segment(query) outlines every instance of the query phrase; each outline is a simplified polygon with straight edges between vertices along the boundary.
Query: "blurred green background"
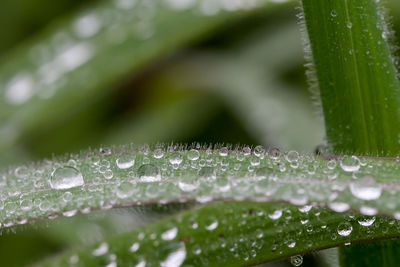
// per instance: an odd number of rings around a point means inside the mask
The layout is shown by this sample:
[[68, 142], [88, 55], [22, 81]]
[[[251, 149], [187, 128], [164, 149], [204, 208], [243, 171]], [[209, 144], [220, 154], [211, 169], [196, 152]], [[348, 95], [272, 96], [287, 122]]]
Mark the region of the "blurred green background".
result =
[[[297, 1], [277, 1], [261, 0], [259, 5], [233, 7], [221, 0], [195, 10], [195, 1], [161, 1], [127, 0], [101, 1], [1, 0], [0, 5], [0, 118], [0, 167], [67, 153], [76, 153], [89, 147], [133, 142], [138, 144], [160, 142], [258, 144], [312, 153], [319, 144], [323, 143], [324, 128], [315, 94], [309, 92], [305, 72], [302, 39], [299, 25]], [[151, 220], [169, 211], [155, 215], [144, 210], [145, 216], [134, 216], [128, 211], [119, 211], [113, 220], [107, 215], [82, 216], [72, 219], [21, 227], [13, 231], [3, 230], [0, 240], [1, 266], [21, 266], [73, 245], [89, 243], [109, 235]], [[396, 32], [400, 32], [400, 1], [392, 0], [386, 4], [391, 18], [390, 24]], [[396, 37], [392, 45], [400, 44]]]

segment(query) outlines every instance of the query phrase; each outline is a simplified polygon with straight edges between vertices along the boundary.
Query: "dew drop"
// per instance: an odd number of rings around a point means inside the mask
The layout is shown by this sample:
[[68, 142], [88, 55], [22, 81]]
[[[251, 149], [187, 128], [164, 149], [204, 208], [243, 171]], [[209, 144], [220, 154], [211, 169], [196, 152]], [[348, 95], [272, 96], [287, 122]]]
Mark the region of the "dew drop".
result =
[[299, 211], [303, 213], [307, 213], [312, 209], [312, 205], [306, 205], [304, 206], [300, 208], [299, 207]]
[[52, 173], [50, 181], [50, 184], [53, 189], [67, 189], [79, 186], [82, 186], [84, 183], [83, 177], [81, 173], [76, 169], [72, 167], [66, 166], [68, 167], [64, 167], [58, 168]]
[[296, 151], [289, 151], [285, 156], [285, 158], [289, 163], [296, 162], [299, 160], [299, 153]]
[[99, 18], [93, 14], [86, 14], [77, 20], [74, 25], [73, 29], [76, 35], [81, 38], [88, 38], [93, 36], [100, 30], [101, 26], [101, 22]]
[[176, 152], [174, 153], [172, 153], [169, 158], [169, 162], [173, 165], [180, 165], [182, 163], [183, 159], [182, 155], [180, 153]]
[[61, 214], [66, 217], [71, 217], [76, 215], [77, 214], [77, 210], [72, 210], [64, 212]]
[[135, 163], [135, 157], [134, 155], [126, 154], [125, 155], [121, 155], [117, 160], [116, 158], [116, 164], [119, 169], [127, 169], [133, 167]]
[[20, 166], [15, 169], [15, 176], [19, 178], [24, 178], [28, 177], [29, 173], [29, 169], [25, 166]]
[[270, 176], [272, 173], [273, 175], [273, 169], [266, 167], [260, 167], [262, 168], [258, 168], [255, 172], [256, 177], [262, 178], [266, 178]]
[[337, 231], [340, 236], [349, 236], [351, 233], [353, 229], [352, 225], [350, 223], [346, 222], [343, 222], [338, 225]]
[[180, 177], [179, 180], [178, 185], [180, 189], [184, 192], [192, 192], [196, 190], [199, 186], [200, 183], [199, 182], [197, 178], [198, 177], [192, 176], [182, 176], [184, 177]]
[[256, 146], [254, 149], [254, 155], [260, 158], [263, 158], [264, 156], [265, 150], [263, 146]]
[[128, 198], [132, 196], [134, 194], [135, 190], [135, 185], [129, 182], [125, 181], [121, 183], [117, 186], [116, 193], [116, 195], [120, 198]]
[[113, 170], [108, 169], [106, 170], [105, 170], [103, 174], [104, 178], [108, 180], [113, 178], [113, 174], [114, 175], [112, 171]]
[[347, 172], [355, 172], [359, 170], [361, 165], [359, 158], [355, 156], [344, 156], [340, 162], [340, 165], [343, 170]]
[[281, 151], [277, 148], [273, 148], [268, 151], [268, 152], [271, 158], [276, 160], [277, 159], [281, 156]]
[[32, 201], [28, 199], [25, 199], [20, 202], [20, 207], [23, 211], [27, 211], [31, 209], [32, 207]]
[[107, 243], [104, 242], [100, 244], [98, 248], [97, 248], [91, 253], [95, 256], [99, 256], [103, 255], [107, 253], [109, 248]]
[[362, 226], [366, 227], [370, 226], [375, 222], [376, 218], [377, 217], [372, 216], [374, 217], [368, 217], [360, 218], [358, 221], [358, 223]]
[[303, 257], [300, 255], [295, 255], [297, 256], [292, 256], [290, 259], [290, 261], [292, 265], [297, 267], [298, 266], [302, 265], [303, 261]]
[[360, 213], [364, 215], [371, 216], [375, 215], [379, 212], [378, 211], [376, 208], [368, 206], [361, 206], [359, 210], [360, 210]]
[[353, 26], [354, 25], [350, 22], [348, 22], [346, 26], [347, 26], [347, 28], [351, 29]]
[[294, 248], [296, 246], [296, 242], [294, 240], [290, 240], [290, 242], [289, 240], [287, 246], [290, 248]]
[[170, 253], [169, 253], [167, 257], [164, 261], [160, 262], [160, 266], [163, 267], [177, 267], [181, 266], [184, 261], [186, 257], [186, 248], [184, 244], [185, 243], [179, 243], [175, 249]]
[[215, 179], [216, 179], [216, 175], [213, 167], [202, 167], [199, 171], [198, 175], [199, 175], [200, 178]]
[[198, 255], [200, 255], [202, 250], [201, 251], [201, 247], [198, 245], [194, 245], [192, 249], [193, 254]]
[[178, 231], [179, 230], [175, 227], [172, 228], [166, 231], [161, 234], [161, 238], [164, 240], [173, 240], [177, 235]]
[[161, 159], [164, 155], [164, 153], [163, 149], [159, 148], [155, 150], [153, 154], [153, 157], [157, 159]]
[[378, 184], [375, 181], [372, 177], [368, 176], [367, 176], [362, 179], [357, 181], [350, 184], [350, 190], [353, 195], [359, 199], [364, 200], [375, 200], [380, 198], [382, 190], [382, 187]]
[[192, 149], [188, 152], [187, 157], [188, 159], [192, 161], [195, 161], [199, 159], [200, 155], [199, 151], [195, 149]]
[[268, 215], [269, 218], [273, 220], [275, 220], [279, 219], [282, 215], [282, 210], [275, 210], [273, 213]]
[[144, 164], [140, 166], [138, 170], [138, 176], [139, 176], [141, 181], [144, 182], [156, 182], [161, 180], [160, 174], [159, 173], [159, 169], [155, 166], [151, 164]]
[[334, 8], [331, 12], [331, 16], [334, 17], [336, 17], [338, 14], [336, 10]]
[[344, 212], [350, 209], [350, 205], [348, 203], [342, 202], [333, 202], [329, 204], [329, 208], [333, 210], [334, 211], [339, 213]]
[[144, 259], [140, 259], [139, 262], [133, 267], [145, 267], [146, 265], [146, 261]]
[[208, 224], [207, 224], [205, 228], [210, 231], [211, 231], [215, 230], [218, 226], [218, 222], [217, 220], [213, 220]]
[[219, 150], [219, 155], [223, 157], [226, 157], [228, 155], [228, 151], [229, 151], [227, 147], [224, 147]]
[[138, 242], [134, 242], [129, 249], [130, 252], [134, 252], [138, 251], [139, 247], [140, 249], [140, 244]]

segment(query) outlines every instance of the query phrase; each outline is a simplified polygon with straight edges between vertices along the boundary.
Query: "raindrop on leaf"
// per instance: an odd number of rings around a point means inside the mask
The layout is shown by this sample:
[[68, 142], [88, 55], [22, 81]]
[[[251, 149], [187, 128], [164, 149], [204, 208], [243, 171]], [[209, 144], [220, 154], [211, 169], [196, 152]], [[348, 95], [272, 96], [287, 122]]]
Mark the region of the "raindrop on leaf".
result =
[[57, 168], [51, 175], [50, 183], [51, 187], [55, 189], [67, 189], [79, 186], [82, 186], [84, 183], [83, 177], [81, 173], [76, 169], [72, 167], [65, 167]]

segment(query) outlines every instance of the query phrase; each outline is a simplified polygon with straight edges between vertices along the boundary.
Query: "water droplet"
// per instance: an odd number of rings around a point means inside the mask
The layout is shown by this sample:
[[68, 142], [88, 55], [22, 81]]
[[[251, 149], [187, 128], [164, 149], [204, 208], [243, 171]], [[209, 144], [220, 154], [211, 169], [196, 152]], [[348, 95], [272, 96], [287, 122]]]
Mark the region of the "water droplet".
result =
[[336, 17], [338, 14], [336, 10], [334, 8], [331, 12], [331, 16], [334, 17]]
[[350, 21], [346, 23], [348, 24], [347, 25], [346, 24], [347, 28], [351, 29], [353, 26], [353, 25]]
[[140, 244], [138, 242], [134, 242], [129, 249], [130, 252], [134, 252], [138, 251], [139, 247], [140, 249]]
[[292, 265], [297, 267], [298, 266], [302, 265], [303, 261], [303, 257], [300, 255], [295, 255], [297, 256], [292, 256], [290, 259], [290, 261]]
[[299, 207], [299, 211], [303, 213], [307, 213], [312, 209], [312, 205], [306, 205], [304, 206], [300, 208]]
[[207, 224], [205, 228], [210, 231], [215, 230], [218, 226], [218, 221], [214, 219], [208, 224]]
[[104, 178], [108, 180], [113, 178], [113, 174], [112, 170], [108, 169], [106, 170], [105, 170], [103, 174]]
[[145, 267], [146, 265], [146, 261], [144, 259], [140, 259], [136, 265], [133, 267]]
[[287, 244], [288, 247], [290, 248], [294, 248], [296, 246], [296, 242], [293, 240], [289, 240]]
[[34, 81], [31, 75], [30, 75], [26, 73], [20, 73], [16, 75], [11, 79], [11, 81], [6, 85], [5, 92], [5, 97], [8, 102], [12, 104], [17, 105], [22, 104], [31, 98], [34, 92]]
[[203, 167], [199, 170], [199, 174], [198, 172], [200, 178], [213, 179], [213, 180], [216, 179], [216, 175], [214, 169], [215, 168], [209, 167]]
[[329, 208], [336, 212], [340, 212], [338, 213], [344, 212], [350, 209], [350, 205], [348, 203], [342, 202], [333, 202], [329, 204]]
[[32, 207], [32, 201], [28, 199], [25, 199], [20, 202], [20, 207], [23, 211], [27, 211], [31, 209]]
[[176, 152], [174, 153], [172, 153], [169, 158], [169, 162], [174, 165], [180, 165], [182, 163], [183, 159], [182, 155], [180, 153]]
[[71, 217], [77, 214], [77, 210], [71, 210], [69, 211], [63, 212], [62, 215], [66, 217]]
[[102, 146], [99, 150], [99, 154], [103, 156], [108, 156], [112, 154], [112, 152], [110, 148], [108, 147]]
[[128, 198], [132, 196], [134, 194], [135, 190], [135, 185], [130, 182], [126, 181], [122, 182], [117, 186], [116, 192], [116, 195], [120, 198]]
[[368, 206], [361, 206], [360, 209], [360, 213], [364, 215], [371, 216], [375, 215], [379, 212], [378, 211], [376, 208]]
[[160, 174], [159, 173], [159, 169], [155, 166], [151, 164], [144, 164], [138, 168], [138, 176], [139, 176], [141, 181], [144, 182], [156, 182], [161, 180]]
[[266, 167], [261, 167], [263, 168], [258, 168], [255, 172], [256, 177], [265, 178], [269, 177], [272, 173], [273, 175], [273, 169]]
[[327, 168], [330, 170], [334, 170], [335, 169], [337, 164], [335, 160], [329, 160], [327, 164]]
[[355, 156], [344, 156], [340, 162], [340, 165], [343, 170], [347, 172], [355, 172], [359, 170], [361, 165], [360, 162], [359, 158]]
[[195, 149], [191, 149], [187, 154], [187, 158], [192, 161], [197, 161], [195, 160], [199, 159], [200, 155], [199, 151]]
[[357, 181], [350, 184], [350, 190], [353, 195], [354, 196], [362, 200], [374, 200], [379, 199], [380, 195], [381, 197], [382, 187], [378, 184], [377, 184], [373, 178], [369, 176], [367, 176], [362, 179]]
[[192, 249], [193, 254], [198, 255], [200, 255], [202, 250], [201, 251], [201, 247], [198, 245], [194, 245]]
[[289, 163], [296, 162], [299, 160], [299, 153], [296, 151], [289, 151], [285, 156], [285, 158]]
[[224, 147], [219, 150], [219, 155], [223, 157], [226, 157], [228, 155], [228, 151], [229, 151], [227, 147]]
[[264, 156], [265, 150], [263, 146], [256, 146], [254, 149], [254, 155], [260, 158], [264, 158]]
[[358, 223], [362, 226], [366, 227], [370, 226], [375, 222], [376, 218], [377, 217], [372, 216], [374, 217], [365, 217], [358, 219]]
[[338, 225], [337, 231], [340, 236], [349, 236], [351, 233], [353, 229], [352, 225], [350, 223], [346, 222], [343, 222]]
[[107, 253], [109, 248], [107, 243], [104, 242], [100, 244], [98, 248], [97, 248], [91, 253], [95, 256], [99, 256], [103, 255]]
[[196, 176], [191, 176], [187, 175], [188, 176], [183, 176], [179, 178], [178, 187], [184, 192], [192, 192], [198, 188], [200, 183]]
[[177, 235], [178, 231], [179, 230], [175, 227], [172, 228], [166, 231], [161, 234], [161, 238], [164, 240], [173, 240]]
[[50, 183], [51, 187], [55, 189], [67, 189], [79, 186], [82, 186], [84, 183], [83, 177], [81, 173], [76, 169], [72, 167], [65, 167], [57, 168], [51, 175]]
[[167, 257], [164, 261], [160, 262], [160, 266], [163, 267], [177, 267], [181, 266], [184, 261], [186, 257], [186, 248], [184, 243], [179, 243], [174, 246], [176, 246], [174, 250], [170, 253], [169, 253]]
[[280, 152], [279, 148], [273, 148], [269, 150], [268, 153], [272, 159], [278, 159], [281, 155], [281, 150]]
[[85, 15], [79, 18], [75, 23], [73, 29], [76, 35], [81, 38], [88, 38], [93, 36], [100, 30], [101, 26], [101, 20], [94, 14], [85, 14]]
[[29, 173], [29, 169], [25, 166], [20, 166], [15, 169], [15, 176], [19, 178], [24, 178], [28, 177]]
[[282, 215], [282, 210], [275, 210], [273, 213], [268, 215], [269, 218], [273, 220], [275, 220], [279, 219]]
[[135, 163], [135, 157], [134, 155], [126, 154], [125, 155], [121, 155], [117, 160], [116, 158], [116, 164], [119, 169], [127, 169], [133, 167]]
[[164, 153], [163, 149], [159, 148], [155, 150], [153, 154], [153, 157], [157, 159], [161, 159], [164, 155]]

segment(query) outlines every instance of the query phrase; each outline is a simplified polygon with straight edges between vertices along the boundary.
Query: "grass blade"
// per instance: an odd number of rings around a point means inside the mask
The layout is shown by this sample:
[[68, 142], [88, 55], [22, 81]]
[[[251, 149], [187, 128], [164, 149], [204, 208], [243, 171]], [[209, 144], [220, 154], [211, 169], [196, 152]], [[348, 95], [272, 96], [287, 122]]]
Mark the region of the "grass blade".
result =
[[400, 84], [396, 77], [396, 71], [387, 40], [389, 34], [382, 18], [381, 9], [375, 0], [357, 0], [331, 1], [303, 0], [304, 15], [312, 52], [312, 57], [316, 70], [316, 76], [320, 90], [328, 140], [332, 145], [337, 153], [348, 153], [389, 156], [397, 155], [400, 149], [399, 136], [400, 128], [400, 116], [398, 108], [400, 104]]
[[[0, 213], [0, 222], [3, 228], [47, 218], [54, 218], [60, 216], [72, 216], [80, 212], [85, 213], [100, 209], [158, 203], [181, 202], [205, 202], [223, 200], [248, 200], [267, 202], [287, 202], [299, 205], [313, 203], [317, 206], [328, 206], [337, 211], [346, 211], [351, 208], [370, 215], [379, 213], [398, 217], [400, 188], [394, 181], [398, 176], [399, 163], [394, 160], [350, 157], [327, 159], [298, 154], [295, 150], [283, 153], [275, 149], [267, 153], [263, 147], [256, 147], [252, 153], [249, 147], [232, 150], [228, 147], [211, 148], [206, 146], [190, 149], [177, 145], [165, 146], [158, 146], [151, 150], [148, 146], [125, 146], [113, 149], [104, 147], [97, 151], [87, 151], [77, 155], [70, 155], [34, 164], [28, 164], [8, 169], [2, 173], [1, 189], [4, 212]], [[351, 176], [360, 177], [352, 182]]]
[[[381, 225], [370, 234], [366, 234], [369, 228], [358, 223], [364, 218], [346, 214], [338, 214], [323, 209], [313, 208], [299, 208], [291, 205], [279, 203], [253, 203], [249, 202], [233, 203], [215, 203], [186, 212], [175, 217], [171, 217], [139, 229], [114, 237], [81, 250], [72, 251], [60, 256], [41, 263], [40, 266], [69, 266], [72, 262], [77, 266], [94, 266], [112, 264], [126, 266], [130, 264], [139, 264], [153, 266], [183, 266], [187, 265], [198, 266], [248, 266], [301, 254], [306, 252], [339, 245], [349, 242], [359, 242], [366, 238], [373, 239], [378, 237], [383, 238], [394, 235], [398, 235], [398, 222], [391, 224], [391, 219], [377, 218], [375, 223]], [[383, 231], [383, 227], [387, 227], [387, 231]]]

